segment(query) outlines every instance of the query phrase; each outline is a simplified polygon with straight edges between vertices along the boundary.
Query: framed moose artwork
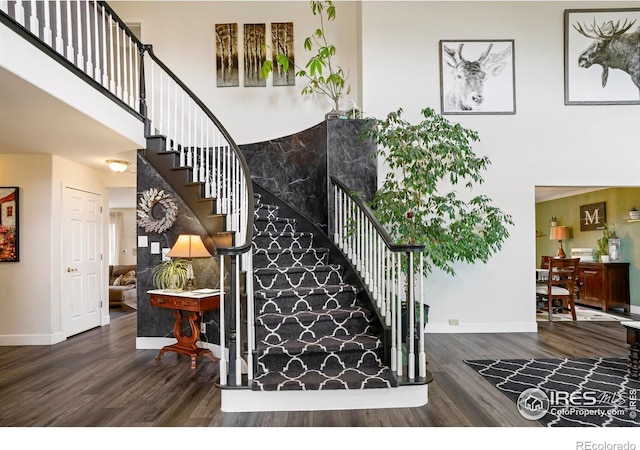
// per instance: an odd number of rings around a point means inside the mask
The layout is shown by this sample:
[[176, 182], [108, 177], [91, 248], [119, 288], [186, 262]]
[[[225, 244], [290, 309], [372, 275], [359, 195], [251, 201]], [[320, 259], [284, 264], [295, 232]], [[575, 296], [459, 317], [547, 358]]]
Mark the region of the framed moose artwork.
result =
[[440, 62], [441, 108], [442, 114], [515, 114], [515, 85], [514, 40], [473, 40], [451, 41], [440, 40]]
[[565, 10], [564, 24], [565, 72], [565, 105], [588, 104], [640, 104], [640, 72], [638, 68], [640, 49], [640, 7], [627, 9], [601, 9]]

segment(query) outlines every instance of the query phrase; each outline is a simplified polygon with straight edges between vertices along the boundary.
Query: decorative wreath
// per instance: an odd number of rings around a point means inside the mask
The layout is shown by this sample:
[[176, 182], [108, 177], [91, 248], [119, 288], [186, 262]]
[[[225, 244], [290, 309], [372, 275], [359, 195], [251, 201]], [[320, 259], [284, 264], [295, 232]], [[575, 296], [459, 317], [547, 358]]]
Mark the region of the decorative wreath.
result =
[[[145, 229], [146, 232], [162, 233], [171, 228], [176, 221], [178, 212], [177, 202], [168, 194], [161, 190], [154, 188], [150, 188], [142, 193], [138, 204], [137, 215], [138, 216], [137, 225]], [[155, 205], [160, 205], [164, 211], [163, 217], [159, 218], [154, 217], [152, 212]]]

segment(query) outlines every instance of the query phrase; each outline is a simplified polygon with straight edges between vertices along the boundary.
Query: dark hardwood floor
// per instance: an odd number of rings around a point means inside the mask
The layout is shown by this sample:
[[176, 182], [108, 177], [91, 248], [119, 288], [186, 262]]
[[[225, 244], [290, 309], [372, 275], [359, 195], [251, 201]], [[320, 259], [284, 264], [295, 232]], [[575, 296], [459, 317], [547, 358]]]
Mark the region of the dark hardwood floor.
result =
[[539, 333], [471, 334], [427, 334], [429, 369], [435, 377], [429, 388], [429, 403], [419, 408], [343, 411], [236, 413], [220, 412], [220, 390], [213, 384], [218, 372], [218, 366], [205, 359], [199, 360], [196, 370], [190, 370], [188, 358], [170, 353], [155, 361], [157, 350], [136, 350], [136, 313], [115, 315], [110, 325], [85, 332], [55, 346], [32, 346], [0, 347], [0, 426], [9, 427], [539, 427], [539, 423], [526, 420], [517, 413], [514, 403], [466, 365], [464, 359], [579, 357], [618, 357], [627, 355], [624, 328], [617, 322], [539, 322]]

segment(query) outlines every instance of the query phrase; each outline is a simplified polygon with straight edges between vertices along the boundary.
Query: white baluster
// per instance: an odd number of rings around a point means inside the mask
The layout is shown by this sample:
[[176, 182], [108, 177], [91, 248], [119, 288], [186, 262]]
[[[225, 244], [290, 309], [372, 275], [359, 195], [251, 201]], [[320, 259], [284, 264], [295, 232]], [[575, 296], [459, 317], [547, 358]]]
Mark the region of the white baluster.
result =
[[87, 49], [86, 62], [86, 72], [90, 77], [94, 77], [94, 68], [92, 60], [92, 52], [93, 42], [92, 40], [93, 36], [91, 32], [91, 18], [89, 5], [89, 1], [85, 0], [85, 6], [86, 28], [86, 38], [85, 40]]
[[161, 135], [164, 134], [164, 123], [163, 112], [164, 114], [163, 105], [163, 99], [164, 95], [163, 80], [164, 70], [159, 66], [159, 79], [158, 86], [159, 84], [158, 91], [159, 91], [158, 96], [158, 108], [159, 114], [157, 126], [156, 128]]
[[21, 0], [17, 0], [14, 7], [14, 18], [20, 25], [24, 27], [25, 25], [25, 18], [23, 1]]
[[211, 149], [210, 147], [211, 143], [210, 139], [211, 135], [210, 136], [211, 131], [212, 123], [208, 121], [206, 128], [206, 143], [205, 141], [206, 148], [205, 157], [206, 155], [205, 166], [205, 170], [204, 177], [205, 184], [204, 188], [205, 190], [205, 194], [207, 198], [211, 197], [211, 163], [210, 159], [211, 155]]
[[107, 54], [108, 56], [107, 47], [107, 28], [108, 20], [106, 16], [106, 11], [104, 6], [101, 6], [101, 13], [102, 35], [102, 86], [109, 90], [109, 78], [108, 73]]
[[[253, 280], [253, 276], [246, 276], [247, 308], [247, 354], [246, 358], [247, 362], [247, 366], [248, 385], [251, 385], [253, 378], [253, 372], [254, 328], [251, 324], [254, 324], [254, 303]], [[247, 263], [246, 274], [253, 274], [252, 251], [250, 250], [247, 254]]]
[[52, 34], [50, 16], [50, 5], [49, 1], [44, 1], [44, 13], [43, 36], [43, 40], [47, 45], [52, 46]]
[[116, 50], [116, 70], [115, 74], [116, 78], [116, 96], [121, 99], [123, 90], [122, 81], [122, 63], [121, 48], [119, 26], [116, 24], [112, 26], [118, 27], [114, 31], [116, 38], [115, 42]]
[[407, 279], [408, 285], [408, 298], [406, 304], [408, 316], [408, 331], [409, 329], [408, 344], [409, 348], [408, 355], [408, 367], [407, 371], [409, 379], [411, 380], [415, 379], [415, 297], [414, 256], [413, 253], [407, 253], [408, 263]]
[[0, 0], [0, 10], [8, 14], [8, 0]]
[[129, 96], [128, 71], [128, 59], [129, 47], [128, 45], [126, 32], [123, 27], [119, 32], [122, 36], [121, 47], [122, 45], [122, 96], [120, 97], [123, 102], [128, 103]]
[[67, 22], [67, 34], [66, 57], [70, 62], [74, 63], [75, 57], [75, 51], [73, 47], [72, 15], [71, 12], [71, 0], [67, 0], [66, 10]]
[[140, 112], [139, 110], [140, 88], [140, 71], [139, 67], [140, 61], [140, 57], [139, 48], [137, 42], [132, 41], [134, 52], [134, 96], [134, 109]]
[[238, 254], [234, 256], [236, 262], [235, 267], [235, 286], [236, 322], [236, 329], [238, 338], [236, 340], [236, 367], [235, 365], [236, 373], [236, 385], [241, 386], [242, 366], [242, 354], [241, 345], [242, 339], [240, 339], [241, 333], [241, 317], [240, 310], [241, 312], [240, 289], [240, 270]]
[[39, 21], [37, 15], [37, 3], [35, 0], [31, 0], [30, 3], [31, 8], [30, 9], [29, 31], [34, 35], [39, 37]]
[[77, 46], [76, 65], [80, 70], [84, 71], [83, 41], [82, 28], [81, 2], [82, 0], [76, 0], [76, 14], [77, 36]]
[[186, 159], [185, 148], [185, 126], [184, 122], [185, 116], [185, 108], [184, 104], [185, 98], [185, 93], [182, 89], [181, 94], [180, 122], [181, 143], [180, 150], [180, 157], [179, 161], [181, 167], [185, 166]]
[[220, 371], [219, 380], [221, 386], [227, 386], [227, 358], [226, 347], [225, 324], [225, 293], [224, 274], [225, 270], [224, 265], [224, 254], [220, 258], [219, 273], [220, 271], [220, 298], [219, 300], [220, 304], [219, 308], [220, 314], [220, 350], [219, 373]]
[[133, 108], [135, 108], [135, 98], [134, 69], [134, 54], [135, 44], [132, 38], [127, 34], [127, 39], [129, 50], [129, 95], [128, 104]]
[[147, 96], [149, 103], [149, 115], [151, 122], [152, 126], [151, 130], [151, 134], [155, 134], [155, 130], [157, 127], [155, 120], [155, 97], [156, 99], [155, 90], [155, 62], [152, 58], [148, 58], [151, 68], [150, 75], [151, 83], [151, 88], [150, 95]]
[[425, 327], [424, 317], [424, 253], [420, 252], [419, 278], [420, 280], [420, 322], [419, 353], [419, 375], [422, 379], [426, 377], [426, 362], [424, 325]]
[[56, 21], [55, 32], [56, 32], [55, 45], [56, 50], [59, 54], [64, 55], [64, 41], [62, 35], [62, 9], [60, 0], [55, 0], [55, 11], [54, 13]]
[[402, 276], [402, 259], [399, 253], [396, 256], [396, 309], [396, 319], [397, 353], [398, 363], [397, 361], [396, 373], [401, 377], [403, 372], [402, 365], [402, 355], [403, 351], [402, 346], [402, 296], [403, 289]]
[[[395, 286], [396, 286], [395, 279], [396, 274], [395, 253], [390, 252], [389, 256], [390, 278], [390, 289], [391, 299], [390, 297], [391, 321], [391, 369], [397, 373], [398, 361], [398, 351], [397, 328], [398, 321], [396, 316], [397, 302], [394, 294]], [[400, 361], [401, 363], [401, 356]]]
[[98, 19], [98, 10], [99, 6], [95, 0], [93, 6], [94, 32], [94, 62], [95, 62], [93, 75], [95, 80], [100, 83], [102, 78], [101, 68], [100, 47], [100, 29]]

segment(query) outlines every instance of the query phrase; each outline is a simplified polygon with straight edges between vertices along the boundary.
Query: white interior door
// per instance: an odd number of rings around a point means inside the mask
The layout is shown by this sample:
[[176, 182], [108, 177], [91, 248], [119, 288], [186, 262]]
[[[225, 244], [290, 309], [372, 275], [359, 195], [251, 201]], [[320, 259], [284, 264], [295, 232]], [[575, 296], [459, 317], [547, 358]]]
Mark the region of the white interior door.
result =
[[63, 202], [64, 216], [63, 237], [63, 256], [64, 260], [63, 289], [63, 321], [65, 325], [65, 335], [68, 337], [98, 326], [101, 322], [100, 294], [102, 265], [101, 256], [102, 224], [101, 201], [100, 195], [65, 187]]

